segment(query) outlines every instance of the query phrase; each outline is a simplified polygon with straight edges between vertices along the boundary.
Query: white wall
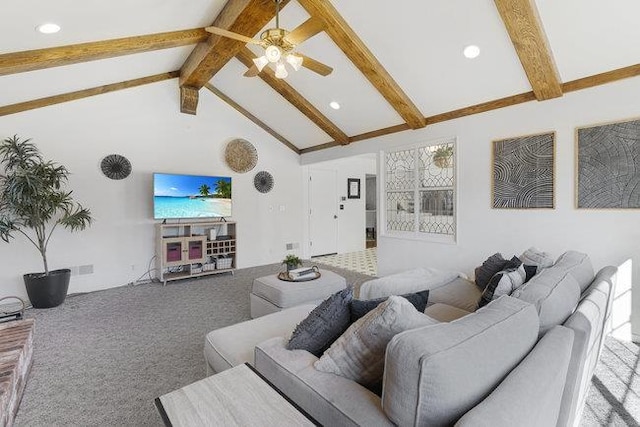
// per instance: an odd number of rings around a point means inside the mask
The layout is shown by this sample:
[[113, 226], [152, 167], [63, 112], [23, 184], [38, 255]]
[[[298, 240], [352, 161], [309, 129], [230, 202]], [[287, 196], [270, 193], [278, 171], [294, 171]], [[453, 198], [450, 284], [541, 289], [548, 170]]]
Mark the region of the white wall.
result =
[[[533, 102], [433, 125], [418, 131], [408, 131], [348, 146], [306, 154], [302, 159], [302, 164], [307, 164], [409, 144], [452, 136], [457, 136], [459, 177], [458, 188], [458, 243], [453, 245], [378, 236], [378, 273], [382, 275], [417, 266], [437, 266], [443, 268], [459, 269], [469, 274], [487, 257], [498, 250], [506, 256], [520, 253], [529, 246], [536, 246], [557, 256], [568, 249], [583, 251], [590, 255], [596, 269], [609, 264], [619, 265], [629, 258], [633, 259], [633, 327], [636, 338], [640, 338], [640, 244], [640, 210], [577, 210], [574, 206], [574, 133], [575, 127], [638, 117], [640, 113], [638, 98], [640, 91], [640, 77], [565, 95], [558, 99], [542, 102]], [[556, 208], [552, 210], [491, 210], [491, 140], [546, 131], [556, 131], [556, 178], [555, 182]]]
[[[304, 169], [305, 183], [309, 182], [308, 176], [313, 169], [331, 170], [336, 171], [337, 181], [337, 188], [333, 189], [326, 188], [326, 191], [334, 192], [338, 204], [336, 208], [338, 219], [337, 253], [345, 253], [363, 250], [365, 246], [365, 224], [366, 218], [365, 214], [366, 174], [376, 174], [376, 156], [359, 156], [318, 163]], [[360, 179], [360, 199], [347, 199], [347, 178], [355, 178]], [[305, 258], [309, 258], [309, 217], [305, 214], [304, 229], [305, 227], [303, 254]], [[304, 212], [309, 212], [309, 186], [305, 185], [303, 189], [304, 199]], [[343, 205], [344, 209], [340, 210], [339, 205]], [[345, 200], [341, 200], [343, 196]]]
[[[91, 229], [72, 234], [63, 229], [56, 231], [49, 248], [49, 263], [52, 269], [94, 264], [94, 274], [71, 277], [70, 292], [83, 292], [123, 285], [136, 279], [145, 272], [154, 252], [154, 223], [152, 209], [152, 172], [160, 172], [232, 176], [233, 217], [238, 223], [238, 267], [245, 267], [281, 261], [284, 255], [286, 242], [301, 242], [302, 176], [298, 156], [206, 90], [202, 90], [197, 117], [179, 113], [177, 82], [174, 80], [85, 99], [0, 118], [0, 138], [17, 135], [33, 138], [46, 157], [65, 165], [72, 173], [70, 185], [76, 199], [92, 210], [95, 222]], [[0, 296], [15, 295], [26, 297], [21, 274], [43, 270], [37, 250], [19, 235], [9, 244], [0, 241]], [[224, 164], [224, 149], [227, 142], [237, 136], [251, 141], [258, 150], [259, 160], [255, 169], [245, 174], [236, 174]], [[100, 173], [99, 162], [104, 156], [113, 153], [123, 154], [132, 162], [133, 174], [123, 181], [109, 180]], [[274, 189], [265, 195], [253, 188], [253, 176], [260, 170], [268, 171], [275, 177]]]

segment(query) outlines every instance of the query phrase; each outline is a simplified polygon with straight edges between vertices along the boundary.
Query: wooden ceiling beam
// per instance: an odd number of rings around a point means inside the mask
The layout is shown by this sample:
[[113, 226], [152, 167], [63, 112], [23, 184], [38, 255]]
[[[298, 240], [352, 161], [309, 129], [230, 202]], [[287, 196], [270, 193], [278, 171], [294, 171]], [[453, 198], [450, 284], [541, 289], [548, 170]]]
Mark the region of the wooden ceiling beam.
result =
[[10, 53], [0, 54], [0, 76], [61, 66], [90, 61], [132, 54], [176, 47], [195, 44], [207, 39], [209, 35], [203, 28], [130, 37], [56, 47]]
[[298, 1], [311, 16], [324, 22], [326, 32], [336, 44], [398, 113], [413, 130], [426, 126], [424, 116], [363, 42], [333, 6], [330, 1], [305, 0]]
[[[533, 91], [523, 93], [494, 100], [435, 115], [425, 118], [426, 123], [430, 125], [463, 117], [482, 113], [528, 102], [533, 101], [537, 99]], [[571, 81], [562, 84], [563, 91], [567, 93], [594, 87], [629, 78], [640, 76], [640, 64], [635, 64], [630, 66], [617, 69], [602, 73]], [[405, 124], [401, 124], [353, 136], [349, 138], [350, 143], [365, 140], [409, 130], [409, 127]], [[300, 154], [304, 154], [334, 147], [339, 145], [334, 141], [318, 145], [300, 150]]]
[[231, 98], [209, 83], [204, 86], [211, 92], [237, 111], [275, 138], [297, 154], [301, 154], [298, 148], [285, 138], [256, 117]]
[[[200, 89], [230, 60], [245, 47], [245, 43], [232, 39], [213, 34], [209, 34], [208, 38], [195, 47], [181, 68], [180, 85]], [[273, 0], [229, 0], [211, 26], [217, 27], [243, 35], [252, 37], [264, 27], [269, 21], [275, 17], [275, 4]], [[290, 0], [281, 0], [280, 8], [284, 7]]]
[[640, 75], [640, 64], [636, 64], [631, 66], [625, 67], [610, 71], [563, 83], [563, 89], [565, 93], [576, 91], [609, 83], [628, 78], [635, 77]]
[[559, 97], [563, 95], [560, 77], [534, 0], [494, 0], [495, 4], [509, 35], [518, 56], [536, 97], [540, 101]]
[[180, 87], [180, 110], [182, 113], [196, 115], [197, 107], [199, 99], [199, 90], [195, 88], [184, 86]]
[[172, 71], [174, 72], [163, 73], [142, 78], [111, 84], [48, 97], [14, 104], [0, 107], [0, 116], [8, 115], [62, 103], [93, 96], [158, 82], [179, 77], [179, 71]]
[[[349, 144], [349, 137], [335, 125], [307, 100], [291, 86], [282, 79], [276, 78], [273, 70], [269, 67], [265, 67], [258, 76], [320, 128], [337, 142], [343, 145]], [[249, 68], [254, 65], [253, 60], [255, 56], [252, 51], [245, 47], [236, 56], [245, 66]]]

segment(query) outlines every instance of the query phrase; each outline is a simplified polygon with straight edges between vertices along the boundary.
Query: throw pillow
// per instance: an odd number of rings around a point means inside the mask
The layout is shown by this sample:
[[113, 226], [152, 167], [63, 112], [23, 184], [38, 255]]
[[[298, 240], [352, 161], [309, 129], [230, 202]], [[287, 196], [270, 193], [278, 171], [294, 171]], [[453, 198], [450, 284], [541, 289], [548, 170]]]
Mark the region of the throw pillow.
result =
[[366, 387], [371, 387], [381, 380], [384, 372], [384, 359], [386, 346], [395, 335], [406, 330], [439, 323], [425, 314], [418, 312], [412, 304], [400, 296], [392, 296], [350, 326], [344, 334], [334, 342], [328, 350], [314, 364], [315, 368], [320, 371], [337, 374], [357, 382]]
[[538, 267], [534, 265], [526, 265], [523, 263], [524, 268], [526, 273], [525, 283], [526, 283], [537, 274], [537, 269]]
[[[387, 297], [383, 297], [371, 300], [358, 300], [354, 299], [351, 301], [350, 310], [351, 318], [350, 316], [351, 323], [356, 321], [375, 308], [381, 303], [387, 300]], [[428, 300], [429, 290], [415, 293], [400, 295], [406, 299], [420, 312], [424, 312]]]
[[509, 295], [515, 290], [524, 284], [526, 279], [526, 271], [523, 264], [518, 257], [514, 256], [511, 260], [508, 261], [504, 269], [493, 276], [489, 282], [482, 295], [479, 302], [479, 307], [482, 307], [503, 295]]
[[482, 290], [486, 288], [491, 278], [498, 272], [504, 269], [508, 261], [503, 258], [502, 254], [498, 253], [495, 253], [485, 260], [480, 267], [475, 268], [475, 282], [478, 287]]
[[297, 325], [288, 343], [286, 349], [291, 350], [300, 349], [308, 351], [318, 357], [339, 337], [340, 337], [350, 324], [350, 313], [349, 306], [353, 296], [353, 292], [351, 288], [346, 288], [332, 295], [325, 300], [308, 315], [301, 323]]
[[544, 269], [550, 267], [554, 265], [555, 259], [548, 253], [542, 251], [534, 247], [530, 247], [530, 248], [524, 251], [522, 255], [519, 257], [522, 262], [527, 265], [535, 265], [537, 268], [537, 274]]

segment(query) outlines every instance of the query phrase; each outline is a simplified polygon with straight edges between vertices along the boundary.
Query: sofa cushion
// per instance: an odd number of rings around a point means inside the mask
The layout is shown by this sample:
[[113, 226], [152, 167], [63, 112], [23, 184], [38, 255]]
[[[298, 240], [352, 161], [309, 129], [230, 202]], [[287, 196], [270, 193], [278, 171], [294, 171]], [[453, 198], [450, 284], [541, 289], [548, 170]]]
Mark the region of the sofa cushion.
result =
[[465, 310], [445, 304], [439, 303], [431, 305], [424, 310], [424, 313], [430, 317], [440, 322], [449, 322], [465, 316], [471, 313]]
[[472, 281], [462, 278], [457, 278], [443, 286], [430, 290], [428, 305], [439, 303], [450, 305], [472, 313], [478, 308], [478, 302], [482, 292]]
[[[394, 426], [382, 412], [380, 398], [356, 382], [336, 375], [319, 371], [312, 366], [318, 359], [308, 352], [300, 350], [288, 351], [285, 347], [286, 341], [282, 338], [275, 338], [260, 343], [255, 350], [256, 369], [279, 390], [314, 418], [320, 425], [348, 427], [367, 426]], [[281, 420], [277, 420], [275, 424], [282, 424]]]
[[491, 278], [498, 272], [504, 269], [508, 261], [503, 258], [502, 254], [498, 253], [495, 253], [485, 260], [480, 267], [475, 268], [475, 282], [478, 287], [482, 290], [484, 290], [488, 284]]
[[[388, 299], [386, 297], [369, 300], [363, 300], [353, 299], [350, 304], [351, 322], [353, 323], [375, 308], [381, 303]], [[425, 310], [428, 300], [429, 290], [419, 292], [401, 295], [401, 296], [409, 301], [418, 311], [422, 312]]]
[[594, 278], [594, 271], [589, 256], [583, 253], [572, 251], [568, 251], [561, 255], [553, 266], [556, 269], [561, 269], [570, 273], [577, 282], [582, 294], [589, 286]]
[[542, 338], [525, 358], [500, 384], [489, 396], [467, 413], [456, 423], [454, 427], [532, 427], [566, 425], [558, 423], [558, 418], [570, 357], [573, 340], [573, 330], [557, 325]]
[[350, 325], [350, 311], [349, 306], [353, 296], [351, 287], [340, 291], [332, 295], [315, 308], [295, 329], [287, 345], [287, 349], [291, 350], [300, 349], [306, 350], [319, 357]]
[[540, 250], [534, 247], [530, 247], [530, 248], [524, 251], [519, 257], [523, 264], [528, 265], [536, 265], [538, 274], [544, 269], [550, 267], [554, 264], [554, 258], [548, 253]]
[[483, 292], [478, 305], [482, 307], [503, 295], [509, 295], [516, 289], [524, 284], [526, 280], [526, 273], [524, 265], [517, 257], [513, 257], [506, 265], [505, 269], [495, 274], [490, 280], [487, 286]]
[[318, 370], [339, 375], [353, 380], [367, 387], [373, 386], [381, 380], [383, 373], [385, 348], [393, 336], [405, 330], [438, 323], [426, 315], [416, 310], [414, 306], [404, 298], [397, 296], [391, 296], [349, 327], [345, 333], [333, 343], [330, 347], [314, 365]]
[[539, 328], [536, 310], [532, 305], [508, 296], [503, 296], [475, 312], [455, 321], [403, 332], [395, 336], [387, 347], [384, 376], [383, 395], [383, 410], [392, 421], [398, 425], [450, 426], [464, 414], [492, 392], [507, 374], [520, 362], [536, 343]]
[[316, 305], [302, 305], [293, 307], [255, 319], [242, 322], [218, 329], [208, 333], [205, 338], [204, 353], [208, 368], [208, 372], [219, 372], [244, 363], [254, 363], [254, 349], [257, 344], [267, 339], [278, 336], [287, 337], [291, 334], [296, 324], [302, 320], [314, 309]]
[[362, 283], [359, 290], [358, 299], [365, 300], [417, 292], [429, 289], [432, 290], [450, 282], [461, 275], [461, 273], [441, 270], [433, 268], [417, 268], [375, 279]]
[[546, 269], [532, 278], [530, 281], [514, 291], [511, 295], [514, 297], [532, 304], [536, 307], [540, 320], [540, 334], [543, 334], [552, 327], [563, 323], [571, 314], [575, 308], [580, 297], [580, 288], [573, 276], [561, 269], [557, 269], [554, 267]]

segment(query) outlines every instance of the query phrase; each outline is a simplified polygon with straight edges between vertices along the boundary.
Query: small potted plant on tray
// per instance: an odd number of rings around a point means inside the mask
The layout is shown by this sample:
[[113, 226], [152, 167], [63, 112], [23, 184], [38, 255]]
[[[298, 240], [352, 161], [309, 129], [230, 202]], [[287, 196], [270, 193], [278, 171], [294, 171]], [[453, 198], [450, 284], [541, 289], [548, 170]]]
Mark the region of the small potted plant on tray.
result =
[[282, 264], [286, 264], [287, 271], [293, 270], [299, 266], [302, 266], [302, 262], [300, 258], [297, 256], [292, 254], [288, 254], [285, 258], [282, 263]]

